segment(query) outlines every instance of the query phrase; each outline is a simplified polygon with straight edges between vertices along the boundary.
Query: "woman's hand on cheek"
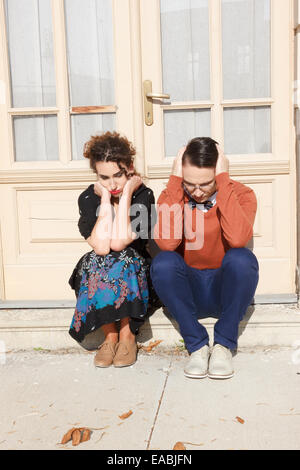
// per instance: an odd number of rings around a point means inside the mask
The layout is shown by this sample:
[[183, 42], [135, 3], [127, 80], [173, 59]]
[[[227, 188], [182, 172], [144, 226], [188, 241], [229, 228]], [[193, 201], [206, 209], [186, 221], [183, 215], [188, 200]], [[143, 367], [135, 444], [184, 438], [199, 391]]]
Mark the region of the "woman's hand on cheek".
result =
[[128, 180], [125, 185], [123, 190], [123, 194], [128, 195], [132, 195], [137, 188], [142, 185], [142, 180], [140, 176], [136, 175], [132, 175], [134, 176], [129, 176]]
[[99, 196], [101, 198], [105, 198], [110, 199], [111, 197], [111, 195], [109, 191], [98, 181], [95, 183], [94, 184], [94, 190], [95, 194]]

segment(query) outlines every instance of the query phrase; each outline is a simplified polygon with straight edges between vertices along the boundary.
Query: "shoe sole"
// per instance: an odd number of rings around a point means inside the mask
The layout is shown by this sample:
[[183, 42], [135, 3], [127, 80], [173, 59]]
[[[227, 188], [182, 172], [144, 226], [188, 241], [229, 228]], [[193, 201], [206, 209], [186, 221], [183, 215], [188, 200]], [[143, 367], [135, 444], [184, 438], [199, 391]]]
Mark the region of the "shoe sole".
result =
[[233, 373], [229, 375], [220, 376], [222, 375], [216, 375], [208, 374], [208, 377], [212, 379], [220, 379], [220, 380], [224, 379], [228, 379], [233, 377], [234, 375], [234, 373]]
[[130, 364], [121, 365], [117, 365], [113, 364], [115, 368], [116, 367], [117, 368], [128, 367], [136, 363], [136, 361], [135, 361]]
[[105, 365], [94, 364], [95, 367], [102, 368], [107, 368], [111, 366], [113, 364]]
[[193, 378], [198, 379], [206, 378], [208, 375], [209, 374], [202, 375], [198, 375], [188, 374], [184, 372], [184, 375], [189, 378]]

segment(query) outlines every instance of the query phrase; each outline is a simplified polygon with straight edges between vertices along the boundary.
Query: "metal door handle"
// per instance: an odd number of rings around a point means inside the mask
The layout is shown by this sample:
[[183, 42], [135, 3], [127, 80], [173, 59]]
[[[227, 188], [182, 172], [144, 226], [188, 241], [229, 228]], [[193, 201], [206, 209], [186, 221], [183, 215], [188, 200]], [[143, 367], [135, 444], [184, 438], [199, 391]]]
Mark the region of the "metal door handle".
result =
[[152, 93], [147, 93], [146, 96], [148, 98], [152, 98], [165, 99], [169, 99], [170, 97], [170, 95], [168, 94]]
[[152, 126], [153, 122], [153, 103], [152, 99], [170, 99], [170, 95], [169, 94], [159, 93], [152, 93], [152, 83], [150, 80], [146, 80], [143, 84], [144, 104], [144, 112], [145, 124], [148, 126]]

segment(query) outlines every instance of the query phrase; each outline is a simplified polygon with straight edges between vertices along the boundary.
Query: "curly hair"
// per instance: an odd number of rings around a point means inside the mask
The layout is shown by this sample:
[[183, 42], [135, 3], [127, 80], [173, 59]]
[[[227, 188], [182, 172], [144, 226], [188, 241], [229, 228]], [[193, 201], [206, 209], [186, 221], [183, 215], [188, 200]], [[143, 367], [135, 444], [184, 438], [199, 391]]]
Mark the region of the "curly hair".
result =
[[[128, 168], [134, 161], [134, 156], [136, 155], [136, 151], [132, 143], [125, 137], [116, 132], [110, 132], [108, 131], [103, 134], [92, 136], [89, 141], [85, 143], [83, 153], [84, 157], [89, 159], [90, 163], [90, 168], [97, 174], [96, 165], [97, 162], [115, 162], [121, 170], [123, 168], [121, 164], [125, 165]], [[137, 174], [134, 168], [133, 174]]]

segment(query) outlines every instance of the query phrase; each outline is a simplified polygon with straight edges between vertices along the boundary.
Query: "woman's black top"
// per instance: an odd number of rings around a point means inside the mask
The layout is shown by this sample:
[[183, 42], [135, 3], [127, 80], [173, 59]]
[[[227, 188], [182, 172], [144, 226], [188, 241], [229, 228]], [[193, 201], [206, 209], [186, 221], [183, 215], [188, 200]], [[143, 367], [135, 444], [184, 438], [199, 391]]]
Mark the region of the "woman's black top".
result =
[[[133, 193], [130, 210], [130, 217], [132, 229], [138, 236], [129, 246], [135, 249], [141, 255], [146, 258], [149, 258], [149, 254], [146, 249], [146, 245], [151, 236], [152, 230], [156, 222], [155, 201], [153, 191], [143, 184]], [[99, 207], [101, 203], [101, 199], [94, 191], [94, 184], [91, 184], [86, 190], [81, 193], [78, 199], [79, 212], [80, 216], [78, 223], [78, 227], [82, 236], [86, 239], [90, 236], [96, 223], [99, 211]]]

